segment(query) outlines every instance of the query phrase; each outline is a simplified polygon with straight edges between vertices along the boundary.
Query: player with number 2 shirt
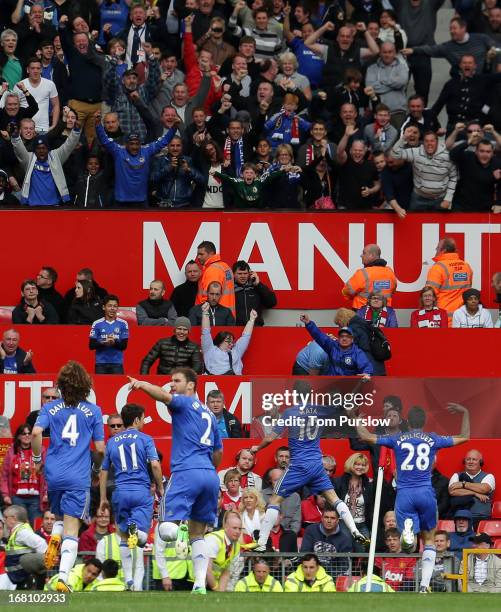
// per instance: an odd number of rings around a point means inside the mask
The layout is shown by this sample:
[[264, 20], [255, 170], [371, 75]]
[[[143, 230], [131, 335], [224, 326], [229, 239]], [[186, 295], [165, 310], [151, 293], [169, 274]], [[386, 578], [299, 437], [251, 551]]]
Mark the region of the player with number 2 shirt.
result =
[[431, 475], [436, 454], [439, 449], [453, 446], [467, 442], [470, 434], [469, 414], [466, 407], [450, 402], [447, 407], [451, 413], [462, 413], [463, 417], [460, 436], [442, 436], [435, 433], [428, 433], [423, 431], [426, 419], [425, 411], [421, 407], [415, 406], [410, 409], [407, 417], [410, 431], [388, 436], [379, 436], [372, 434], [362, 425], [357, 427], [358, 436], [364, 441], [394, 449], [397, 467], [397, 491], [395, 509], [398, 528], [401, 534], [403, 548], [409, 551], [414, 547], [415, 534], [421, 533], [425, 543], [422, 559], [422, 575], [420, 592], [424, 593], [429, 592], [429, 586], [435, 563], [436, 554], [434, 539], [438, 516], [436, 497], [431, 481]]
[[60, 592], [67, 592], [71, 590], [67, 583], [69, 573], [75, 564], [78, 548], [78, 536], [81, 522], [88, 517], [90, 501], [91, 473], [91, 458], [90, 445], [93, 440], [95, 447], [95, 455], [92, 470], [95, 475], [99, 474], [101, 461], [104, 455], [104, 431], [101, 409], [86, 400], [92, 388], [92, 380], [81, 364], [70, 360], [59, 372], [56, 385], [61, 394], [61, 399], [49, 402], [42, 407], [32, 432], [33, 461], [41, 466], [42, 431], [50, 426], [50, 442], [45, 461], [44, 472], [48, 487], [50, 510], [56, 515], [56, 519], [45, 557], [46, 567], [52, 568], [60, 550], [59, 578], [55, 589]]

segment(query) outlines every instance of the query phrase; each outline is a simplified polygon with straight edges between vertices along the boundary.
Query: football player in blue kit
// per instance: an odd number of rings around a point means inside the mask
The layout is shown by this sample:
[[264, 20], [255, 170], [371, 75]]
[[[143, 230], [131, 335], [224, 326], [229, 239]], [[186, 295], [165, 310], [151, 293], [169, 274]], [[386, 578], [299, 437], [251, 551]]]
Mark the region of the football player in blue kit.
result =
[[88, 517], [91, 481], [91, 458], [90, 445], [93, 440], [95, 446], [94, 461], [92, 473], [98, 476], [105, 449], [103, 421], [100, 408], [86, 400], [92, 388], [92, 380], [82, 365], [74, 361], [69, 361], [59, 372], [56, 385], [60, 392], [61, 399], [49, 402], [42, 406], [32, 432], [33, 461], [41, 467], [42, 432], [50, 426], [50, 442], [45, 461], [44, 472], [48, 487], [50, 510], [56, 515], [56, 519], [45, 557], [46, 567], [52, 568], [60, 551], [59, 577], [55, 590], [66, 593], [71, 590], [67, 583], [69, 572], [73, 568], [77, 556], [79, 529], [82, 521]]
[[[141, 390], [157, 401], [164, 402], [168, 407], [172, 420], [171, 475], [160, 508], [160, 523], [158, 531], [161, 538], [166, 541], [176, 541], [175, 551], [178, 557], [186, 557], [188, 549], [188, 534], [191, 546], [194, 575], [193, 592], [201, 594], [206, 593], [206, 577], [209, 558], [204, 536], [208, 525], [213, 525], [216, 517], [220, 482], [216, 470], [222, 459], [222, 444], [215, 417], [205, 404], [199, 400], [196, 394], [197, 374], [189, 368], [176, 368], [171, 373], [170, 391], [143, 381], [129, 377], [131, 390]], [[179, 522], [188, 520], [188, 529]]]
[[462, 413], [462, 426], [459, 436], [442, 436], [435, 433], [428, 433], [423, 431], [427, 415], [422, 407], [415, 406], [410, 409], [407, 418], [410, 431], [391, 435], [380, 435], [372, 434], [362, 425], [357, 426], [357, 433], [362, 441], [394, 449], [397, 467], [397, 491], [395, 509], [398, 528], [401, 534], [403, 548], [409, 550], [414, 546], [415, 534], [421, 533], [424, 541], [424, 548], [422, 556], [422, 573], [420, 592], [428, 593], [430, 582], [435, 565], [436, 553], [434, 539], [438, 516], [436, 497], [431, 481], [432, 466], [438, 450], [464, 443], [470, 438], [469, 412], [465, 407], [455, 403], [448, 403], [447, 408], [450, 413]]
[[[345, 502], [339, 499], [323, 466], [320, 443], [323, 427], [316, 419], [328, 418], [332, 411], [332, 407], [328, 406], [308, 404], [304, 406], [294, 406], [285, 410], [272, 425], [273, 429], [271, 433], [263, 438], [259, 444], [250, 448], [251, 452], [256, 453], [270, 444], [287, 430], [291, 458], [289, 466], [277, 483], [267, 506], [255, 552], [264, 552], [272, 528], [278, 517], [282, 500], [307, 485], [313, 494], [322, 494], [346, 525], [354, 539], [364, 545], [371, 543], [357, 528], [353, 518]], [[311, 386], [305, 381], [298, 381], [293, 389], [299, 392], [311, 393]]]
[[112, 464], [114, 470], [116, 487], [112, 497], [112, 506], [118, 529], [118, 534], [121, 539], [120, 554], [127, 589], [132, 590], [134, 582], [133, 577], [133, 563], [132, 550], [138, 545], [142, 548], [146, 543], [153, 513], [153, 498], [150, 488], [149, 463], [156, 484], [158, 493], [163, 496], [163, 484], [161, 467], [156, 449], [152, 438], [142, 432], [144, 425], [144, 408], [140, 405], [129, 403], [122, 408], [121, 415], [125, 429], [108, 440], [100, 477], [100, 512], [109, 506], [106, 494], [109, 468]]

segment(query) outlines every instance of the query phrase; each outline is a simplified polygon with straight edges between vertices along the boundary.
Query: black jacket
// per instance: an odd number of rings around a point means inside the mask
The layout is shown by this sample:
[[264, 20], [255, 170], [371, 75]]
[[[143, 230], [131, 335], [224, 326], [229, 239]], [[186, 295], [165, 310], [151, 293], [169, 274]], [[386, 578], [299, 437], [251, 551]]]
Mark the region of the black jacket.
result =
[[223, 410], [223, 416], [225, 423], [226, 429], [230, 438], [239, 438], [243, 437], [242, 428], [241, 424], [239, 420], [235, 415], [231, 413], [225, 408]]
[[[15, 354], [16, 368], [18, 374], [32, 374], [36, 373], [36, 371], [31, 360], [25, 364], [24, 360], [26, 356], [26, 351], [18, 347]], [[4, 372], [4, 359], [0, 359], [0, 373], [3, 374]]]
[[28, 105], [26, 108], [20, 107], [18, 112], [15, 116], [11, 116], [7, 114], [5, 108], [0, 109], [0, 130], [7, 130], [9, 123], [15, 123], [19, 126], [20, 120], [27, 118], [31, 118], [38, 112], [39, 108], [38, 104], [34, 97], [30, 94], [31, 95], [25, 96]]
[[194, 306], [198, 290], [198, 282], [193, 282], [188, 280], [174, 288], [170, 297], [170, 301], [174, 304], [178, 316], [183, 316], [188, 317], [190, 309]]
[[[362, 496], [364, 501], [365, 511], [365, 522], [369, 528], [371, 527], [374, 507], [374, 499], [375, 491], [373, 482], [365, 475], [362, 478]], [[348, 473], [344, 473], [343, 475], [335, 479], [334, 483], [334, 487], [339, 498], [344, 502], [349, 490], [349, 483], [352, 475]]]
[[64, 321], [65, 309], [65, 305], [64, 300], [61, 294], [53, 286], [49, 288], [42, 288], [38, 287], [39, 298], [45, 302], [50, 304], [54, 309], [57, 313], [60, 322]]
[[169, 374], [171, 370], [177, 367], [187, 367], [191, 368], [198, 374], [202, 373], [203, 367], [203, 362], [199, 345], [187, 339], [182, 342], [178, 341], [175, 335], [158, 340], [143, 360], [141, 364], [140, 374], [148, 374], [154, 362], [159, 358], [159, 363], [157, 369], [157, 374]]
[[[231, 326], [235, 325], [235, 319], [230, 309], [224, 306], [218, 305], [213, 309], [209, 309], [210, 326]], [[192, 325], [196, 326], [200, 326], [202, 321], [202, 314], [201, 305], [199, 304], [190, 309], [188, 316]]]
[[101, 302], [97, 299], [90, 303], [86, 303], [79, 299], [76, 299], [70, 306], [67, 317], [67, 323], [75, 325], [92, 325], [92, 323], [98, 319], [103, 317], [103, 310]]
[[235, 284], [236, 325], [241, 326], [245, 326], [249, 319], [250, 312], [253, 308], [258, 313], [258, 317], [255, 322], [255, 326], [264, 326], [264, 321], [262, 315], [263, 309], [276, 307], [277, 301], [276, 294], [260, 281], [257, 285], [250, 283], [243, 285]]
[[[49, 303], [39, 299], [37, 303], [42, 306], [45, 319], [42, 323], [35, 317], [31, 324], [58, 324], [60, 320], [56, 311], [53, 306]], [[23, 299], [20, 304], [15, 307], [12, 313], [12, 323], [17, 324], [27, 324], [27, 306]]]
[[375, 376], [385, 376], [386, 374], [385, 363], [375, 359], [370, 349], [370, 336], [372, 328], [371, 322], [363, 320], [362, 318], [356, 315], [349, 321], [348, 325], [354, 334], [354, 341], [357, 346], [362, 349], [373, 366]]
[[449, 479], [442, 474], [435, 468], [432, 472], [431, 479], [432, 485], [435, 491], [437, 501], [438, 513], [440, 519], [448, 518], [450, 511], [450, 498], [448, 490]]

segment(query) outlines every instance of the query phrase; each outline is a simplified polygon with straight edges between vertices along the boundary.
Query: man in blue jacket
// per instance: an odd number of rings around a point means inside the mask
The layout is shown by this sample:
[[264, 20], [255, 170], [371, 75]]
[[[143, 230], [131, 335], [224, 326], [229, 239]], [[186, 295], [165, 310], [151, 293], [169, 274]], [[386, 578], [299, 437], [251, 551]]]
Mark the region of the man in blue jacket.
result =
[[331, 338], [320, 330], [307, 314], [302, 314], [299, 319], [305, 324], [307, 330], [311, 336], [317, 343], [329, 356], [329, 367], [326, 375], [343, 376], [349, 376], [362, 375], [363, 378], [368, 379], [373, 373], [373, 367], [366, 355], [363, 351], [354, 344], [353, 334], [349, 327], [342, 327], [339, 331], [337, 340]]
[[450, 533], [450, 545], [449, 550], [455, 553], [455, 556], [462, 561], [463, 551], [464, 548], [472, 548], [473, 546], [470, 540], [471, 537], [475, 535], [473, 527], [473, 516], [469, 509], [459, 509], [454, 514], [455, 532]]
[[31, 350], [25, 351], [19, 347], [20, 335], [15, 329], [8, 329], [3, 334], [3, 339], [0, 345], [0, 374], [32, 374], [36, 373], [35, 369], [32, 362], [32, 357], [33, 353]]
[[102, 145], [113, 156], [115, 171], [115, 187], [114, 192], [116, 205], [120, 207], [139, 208], [148, 206], [147, 196], [149, 172], [151, 158], [169, 143], [176, 133], [177, 125], [169, 130], [161, 137], [155, 141], [146, 145], [142, 145], [139, 134], [129, 133], [125, 140], [125, 146], [118, 145], [113, 139], [108, 137], [101, 123], [101, 113], [96, 111], [95, 116], [97, 137]]

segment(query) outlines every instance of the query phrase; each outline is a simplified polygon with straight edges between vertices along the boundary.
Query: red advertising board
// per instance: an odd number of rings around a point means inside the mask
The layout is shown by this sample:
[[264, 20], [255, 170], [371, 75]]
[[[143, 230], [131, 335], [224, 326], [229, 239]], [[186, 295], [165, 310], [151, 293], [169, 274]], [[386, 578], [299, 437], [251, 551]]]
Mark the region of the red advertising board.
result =
[[343, 284], [360, 265], [360, 257], [364, 244], [376, 242], [381, 246], [383, 256], [394, 269], [399, 281], [398, 293], [394, 305], [398, 308], [414, 308], [417, 304], [417, 293], [423, 286], [439, 238], [447, 234], [456, 238], [461, 255], [470, 263], [474, 271], [474, 286], [484, 291], [486, 303], [491, 303], [492, 296], [488, 295], [492, 273], [501, 269], [501, 219], [494, 214], [414, 214], [401, 221], [393, 213], [236, 213], [165, 211], [1, 211], [2, 226], [19, 241], [3, 240], [0, 246], [0, 258], [9, 269], [9, 278], [0, 285], [0, 305], [14, 305], [19, 299], [19, 285], [23, 279], [34, 277], [42, 265], [51, 265], [59, 271], [58, 287], [61, 292], [73, 285], [76, 271], [83, 266], [92, 268], [100, 284], [120, 296], [123, 305], [134, 305], [145, 296], [145, 289], [155, 277], [166, 281], [169, 292], [172, 285], [184, 281], [183, 270], [185, 263], [196, 255], [196, 246], [203, 240], [211, 240], [216, 244], [224, 259], [231, 264], [238, 259], [248, 260], [264, 281], [276, 289], [279, 308], [332, 308], [343, 304], [340, 292]]

